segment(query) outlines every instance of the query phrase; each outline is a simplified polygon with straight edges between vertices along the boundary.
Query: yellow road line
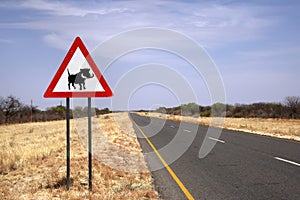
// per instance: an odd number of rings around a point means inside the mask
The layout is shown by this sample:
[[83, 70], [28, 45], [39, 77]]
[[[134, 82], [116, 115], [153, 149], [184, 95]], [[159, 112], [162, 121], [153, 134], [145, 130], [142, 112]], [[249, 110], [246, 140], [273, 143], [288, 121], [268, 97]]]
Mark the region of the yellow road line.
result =
[[148, 143], [154, 151], [169, 173], [180, 188], [188, 199], [189, 200], [194, 200], [194, 198], [190, 193], [188, 190], [177, 176], [174, 172], [169, 166], [159, 153], [148, 137], [146, 135], [141, 129], [135, 122], [134, 120], [131, 120], [139, 130], [142, 134]]

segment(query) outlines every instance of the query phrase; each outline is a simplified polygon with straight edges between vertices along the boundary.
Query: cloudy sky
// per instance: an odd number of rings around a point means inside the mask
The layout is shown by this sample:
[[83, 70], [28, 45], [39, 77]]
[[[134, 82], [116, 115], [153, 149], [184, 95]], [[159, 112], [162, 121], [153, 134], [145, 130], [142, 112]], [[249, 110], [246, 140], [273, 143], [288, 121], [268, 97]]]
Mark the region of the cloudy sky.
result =
[[[300, 1], [258, 1], [236, 1], [232, 0], [216, 1], [104, 1], [62, 1], [27, 0], [23, 1], [0, 1], [0, 59], [2, 75], [0, 81], [0, 96], [6, 96], [12, 94], [20, 98], [23, 103], [29, 104], [32, 98], [35, 105], [43, 109], [60, 103], [61, 99], [44, 99], [43, 94], [66, 54], [76, 36], [80, 36], [91, 53], [98, 45], [120, 33], [140, 28], [153, 27], [174, 30], [191, 38], [204, 48], [217, 67], [223, 80], [227, 102], [231, 104], [238, 103], [269, 102], [281, 102], [285, 96], [300, 95], [300, 5]], [[190, 65], [177, 56], [161, 51], [148, 49], [135, 52], [123, 56], [113, 63], [109, 69], [102, 74], [113, 90], [122, 76], [138, 66], [150, 63], [157, 63], [165, 65], [181, 74], [190, 84], [196, 94], [198, 103], [204, 105], [212, 104], [203, 78], [195, 76]], [[149, 84], [136, 90], [128, 101], [132, 109], [156, 107], [155, 105], [172, 106], [189, 101], [179, 102], [176, 98], [176, 94], [172, 94], [172, 88], [167, 88], [157, 84]], [[109, 99], [95, 101], [96, 107], [111, 107]]]

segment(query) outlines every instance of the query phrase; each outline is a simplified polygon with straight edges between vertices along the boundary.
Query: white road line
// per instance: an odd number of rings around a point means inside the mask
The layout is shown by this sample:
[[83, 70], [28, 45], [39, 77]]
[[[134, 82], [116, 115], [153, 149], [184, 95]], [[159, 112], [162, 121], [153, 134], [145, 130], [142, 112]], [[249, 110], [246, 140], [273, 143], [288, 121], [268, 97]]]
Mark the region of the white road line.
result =
[[288, 163], [295, 165], [300, 167], [300, 164], [293, 161], [288, 160], [278, 157], [274, 157], [275, 159]]
[[214, 138], [210, 137], [207, 137], [210, 139], [218, 142], [225, 143], [225, 141]]
[[190, 130], [184, 129], [183, 130], [187, 132], [192, 132]]
[[172, 128], [176, 128], [172, 125], [170, 127]]

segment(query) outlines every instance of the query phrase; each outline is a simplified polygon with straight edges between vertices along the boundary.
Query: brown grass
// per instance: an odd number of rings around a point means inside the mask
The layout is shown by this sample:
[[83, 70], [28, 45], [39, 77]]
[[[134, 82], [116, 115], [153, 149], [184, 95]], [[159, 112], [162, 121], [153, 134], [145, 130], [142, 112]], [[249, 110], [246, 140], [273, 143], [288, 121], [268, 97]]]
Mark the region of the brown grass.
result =
[[[137, 152], [133, 155], [140, 155], [139, 159], [140, 163], [137, 167], [144, 167], [141, 169], [146, 170], [145, 162], [142, 156], [141, 150], [133, 131], [128, 117], [123, 113], [107, 117], [103, 116], [93, 119], [93, 134], [94, 152], [100, 151], [95, 156], [93, 160], [93, 192], [89, 192], [87, 183], [88, 171], [88, 166], [87, 153], [84, 142], [86, 138], [85, 134], [80, 132], [81, 127], [77, 125], [78, 120], [71, 120], [71, 175], [72, 185], [69, 191], [65, 191], [65, 177], [66, 173], [65, 152], [65, 121], [61, 121], [38, 123], [34, 123], [0, 126], [0, 134], [1, 138], [0, 145], [1, 149], [0, 156], [0, 199], [158, 199], [158, 194], [153, 188], [153, 181], [149, 171], [130, 170], [132, 171], [122, 171], [122, 167], [118, 168], [108, 162], [104, 162], [100, 159], [94, 159], [98, 156], [104, 158], [112, 156], [112, 152], [108, 150], [98, 149], [97, 142], [103, 137], [111, 146], [124, 151], [133, 152]], [[121, 122], [127, 124], [125, 130], [120, 128], [113, 119], [119, 117]]]
[[136, 114], [138, 114], [146, 116], [150, 116], [158, 118], [184, 122], [193, 123], [209, 126], [210, 125], [218, 127], [222, 127], [226, 129], [236, 130], [249, 132], [257, 134], [266, 135], [274, 137], [289, 139], [300, 141], [300, 120], [284, 119], [273, 119], [251, 118], [224, 118], [224, 124], [220, 123], [223, 120], [220, 118], [202, 117], [198, 118], [186, 116], [180, 116], [170, 115], [158, 113], [146, 113], [140, 112]]

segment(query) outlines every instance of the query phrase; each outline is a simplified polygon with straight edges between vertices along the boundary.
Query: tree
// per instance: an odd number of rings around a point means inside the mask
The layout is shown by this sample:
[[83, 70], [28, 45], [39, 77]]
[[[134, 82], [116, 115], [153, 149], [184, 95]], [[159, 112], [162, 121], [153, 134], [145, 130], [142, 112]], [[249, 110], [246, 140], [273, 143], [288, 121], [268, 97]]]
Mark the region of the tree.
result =
[[[46, 116], [46, 120], [56, 120], [65, 119], [66, 113], [66, 107], [61, 105], [58, 105], [58, 106], [47, 108], [46, 112], [44, 113], [48, 116]], [[73, 114], [71, 110], [70, 111], [70, 116], [72, 117]]]
[[156, 109], [156, 112], [165, 114], [166, 112], [166, 108], [164, 107], [160, 107]]
[[300, 99], [300, 97], [298, 96], [288, 96], [284, 99], [284, 103], [289, 109], [290, 113], [290, 117], [294, 118], [299, 117]]
[[[5, 116], [1, 108], [0, 111], [0, 124], [4, 123], [5, 121]], [[0, 101], [1, 101], [1, 100], [0, 99]]]
[[41, 111], [36, 107], [38, 106], [28, 105], [22, 105], [15, 120], [16, 121], [20, 122], [20, 123], [35, 121], [37, 120], [36, 115]]
[[213, 104], [211, 108], [212, 112], [212, 114], [211, 112], [212, 116], [217, 117], [225, 116], [226, 112], [226, 105], [222, 103], [217, 103]]
[[105, 108], [100, 110], [101, 109], [95, 108], [96, 114], [97, 115], [101, 115], [110, 113], [110, 112], [109, 108]]
[[83, 108], [80, 106], [76, 106], [74, 109], [73, 114], [74, 118], [79, 118], [84, 116], [83, 113]]
[[20, 110], [22, 106], [22, 104], [19, 100], [19, 99], [14, 96], [11, 95], [5, 98], [1, 98], [0, 101], [0, 106], [2, 111], [4, 115], [5, 121], [5, 123], [9, 123], [11, 121], [12, 117], [16, 115]]
[[186, 104], [182, 104], [181, 106], [181, 109], [182, 115], [189, 116], [199, 116], [199, 105], [198, 105], [195, 103], [190, 103]]

